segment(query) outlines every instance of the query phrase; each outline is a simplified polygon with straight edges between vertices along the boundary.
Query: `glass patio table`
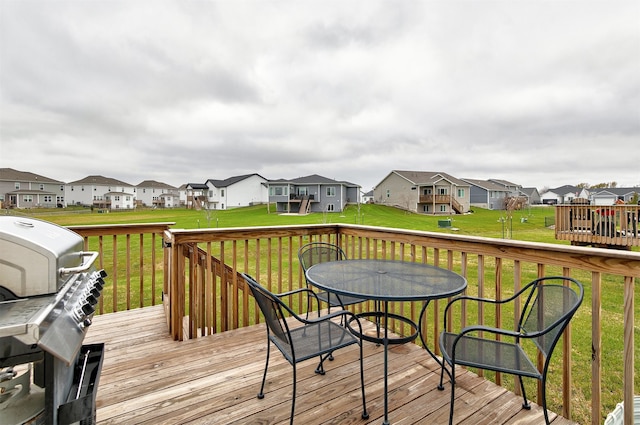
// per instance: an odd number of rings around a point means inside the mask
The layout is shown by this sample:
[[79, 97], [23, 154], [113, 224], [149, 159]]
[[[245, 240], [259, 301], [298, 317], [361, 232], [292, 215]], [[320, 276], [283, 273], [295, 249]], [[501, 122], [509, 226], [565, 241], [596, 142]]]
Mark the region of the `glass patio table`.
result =
[[[306, 277], [311, 284], [321, 289], [341, 295], [373, 300], [382, 307], [382, 311], [361, 313], [359, 317], [374, 317], [382, 320], [384, 332], [376, 337], [362, 335], [363, 339], [384, 344], [384, 425], [389, 424], [388, 415], [388, 344], [410, 342], [419, 335], [425, 348], [433, 358], [439, 361], [427, 346], [420, 332], [420, 324], [429, 301], [449, 297], [459, 294], [465, 290], [467, 282], [464, 277], [452, 271], [427, 264], [389, 260], [380, 260], [362, 259], [325, 262], [314, 265], [307, 270]], [[411, 319], [394, 314], [389, 313], [389, 303], [394, 301], [424, 302], [418, 323], [414, 323]], [[388, 336], [387, 325], [389, 318], [398, 319], [411, 325], [415, 332], [411, 336], [394, 339]]]

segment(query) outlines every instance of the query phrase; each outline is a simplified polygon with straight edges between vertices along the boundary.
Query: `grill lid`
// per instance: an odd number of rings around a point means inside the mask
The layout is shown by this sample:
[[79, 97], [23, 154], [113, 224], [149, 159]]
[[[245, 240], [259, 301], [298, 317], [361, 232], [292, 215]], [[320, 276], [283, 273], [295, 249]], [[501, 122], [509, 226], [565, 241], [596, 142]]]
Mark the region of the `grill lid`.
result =
[[8, 291], [18, 297], [24, 297], [56, 293], [63, 286], [68, 277], [66, 272], [70, 271], [75, 272], [83, 263], [83, 258], [88, 254], [83, 252], [83, 238], [75, 232], [52, 223], [36, 219], [8, 216], [1, 216], [0, 221], [0, 290], [0, 296]]

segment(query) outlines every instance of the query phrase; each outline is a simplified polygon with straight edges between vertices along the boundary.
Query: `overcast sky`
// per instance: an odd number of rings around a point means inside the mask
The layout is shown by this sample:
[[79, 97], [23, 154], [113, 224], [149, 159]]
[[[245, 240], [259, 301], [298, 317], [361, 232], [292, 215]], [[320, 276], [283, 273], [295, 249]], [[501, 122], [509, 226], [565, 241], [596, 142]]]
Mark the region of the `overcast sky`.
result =
[[640, 1], [513, 1], [238, 0], [120, 1], [0, 0], [0, 165], [68, 182], [96, 174], [134, 184], [150, 179], [173, 185], [257, 173], [268, 179], [291, 178], [314, 174], [355, 183], [368, 191], [392, 170], [443, 171], [460, 178], [501, 179], [539, 189], [567, 184], [617, 182], [619, 186], [640, 186]]

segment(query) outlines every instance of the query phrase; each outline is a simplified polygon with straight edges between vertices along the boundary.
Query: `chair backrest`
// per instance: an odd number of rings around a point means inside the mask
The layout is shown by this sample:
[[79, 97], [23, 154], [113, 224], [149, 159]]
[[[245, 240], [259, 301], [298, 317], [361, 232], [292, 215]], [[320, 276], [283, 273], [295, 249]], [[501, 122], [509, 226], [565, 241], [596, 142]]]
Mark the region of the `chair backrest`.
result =
[[316, 264], [332, 261], [345, 260], [346, 256], [343, 250], [336, 245], [330, 243], [318, 242], [311, 242], [301, 247], [298, 252], [299, 261], [304, 271]]
[[573, 278], [558, 276], [560, 277], [546, 277], [537, 279], [530, 284], [531, 291], [522, 311], [520, 330], [523, 334], [533, 336], [533, 340], [545, 357], [549, 356], [564, 330], [583, 300], [584, 292], [582, 285]]
[[283, 343], [290, 345], [289, 329], [286, 323], [282, 307], [282, 301], [272, 293], [262, 286], [250, 276], [245, 274], [241, 274], [249, 287], [265, 319], [266, 324], [270, 332]]

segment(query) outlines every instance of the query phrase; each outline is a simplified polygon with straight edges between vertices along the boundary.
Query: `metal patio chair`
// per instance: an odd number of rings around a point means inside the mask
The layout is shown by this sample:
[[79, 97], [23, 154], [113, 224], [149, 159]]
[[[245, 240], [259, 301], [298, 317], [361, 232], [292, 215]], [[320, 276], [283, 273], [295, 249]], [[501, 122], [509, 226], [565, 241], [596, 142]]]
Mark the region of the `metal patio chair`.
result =
[[[311, 242], [301, 247], [298, 252], [298, 258], [305, 274], [308, 269], [313, 265], [330, 261], [338, 261], [347, 259], [346, 255], [342, 249], [336, 245], [330, 243], [318, 242]], [[324, 291], [316, 291], [317, 298], [328, 305], [328, 310], [330, 313], [332, 307], [339, 307], [343, 309], [347, 306], [365, 301], [360, 298], [345, 296], [338, 296], [337, 294]], [[313, 286], [308, 283], [310, 289]]]
[[[455, 367], [458, 365], [510, 374], [518, 376], [524, 400], [523, 407], [527, 410], [531, 408], [526, 396], [523, 377], [535, 378], [542, 382], [542, 405], [546, 424], [550, 424], [546, 401], [546, 384], [548, 370], [552, 353], [560, 337], [583, 300], [584, 292], [583, 287], [577, 280], [567, 277], [545, 277], [534, 280], [508, 299], [496, 300], [464, 296], [457, 297], [448, 304], [444, 312], [444, 331], [440, 333], [439, 344], [443, 357], [439, 389], [443, 390], [443, 378], [446, 371], [450, 378], [451, 386], [451, 395], [449, 425], [453, 423], [455, 393]], [[503, 329], [480, 325], [468, 326], [456, 333], [448, 331], [447, 317], [452, 306], [462, 301], [495, 304], [519, 303], [522, 299], [526, 299], [519, 318], [517, 329]], [[535, 349], [531, 348], [530, 353], [537, 351], [544, 360], [541, 372], [536, 366], [536, 357], [530, 357], [522, 344], [531, 342]], [[445, 369], [448, 364], [451, 370]], [[501, 340], [495, 339], [499, 335]]]
[[[296, 394], [296, 364], [312, 358], [319, 357], [319, 363], [315, 372], [324, 376], [324, 360], [335, 350], [355, 344], [359, 345], [360, 374], [362, 393], [363, 410], [362, 419], [368, 419], [365, 399], [362, 338], [354, 336], [347, 328], [334, 322], [335, 318], [353, 319], [352, 324], [356, 323], [362, 336], [362, 329], [359, 321], [354, 314], [345, 310], [341, 310], [311, 319], [306, 319], [296, 314], [281, 298], [302, 292], [314, 299], [319, 304], [314, 292], [306, 288], [295, 290], [280, 294], [273, 294], [246, 274], [242, 274], [265, 318], [267, 329], [267, 351], [266, 362], [261, 387], [257, 398], [264, 399], [264, 389], [269, 361], [271, 342], [277, 347], [285, 358], [293, 367], [293, 385], [290, 424], [293, 424]], [[294, 317], [298, 323], [290, 327], [285, 319], [286, 315]]]

